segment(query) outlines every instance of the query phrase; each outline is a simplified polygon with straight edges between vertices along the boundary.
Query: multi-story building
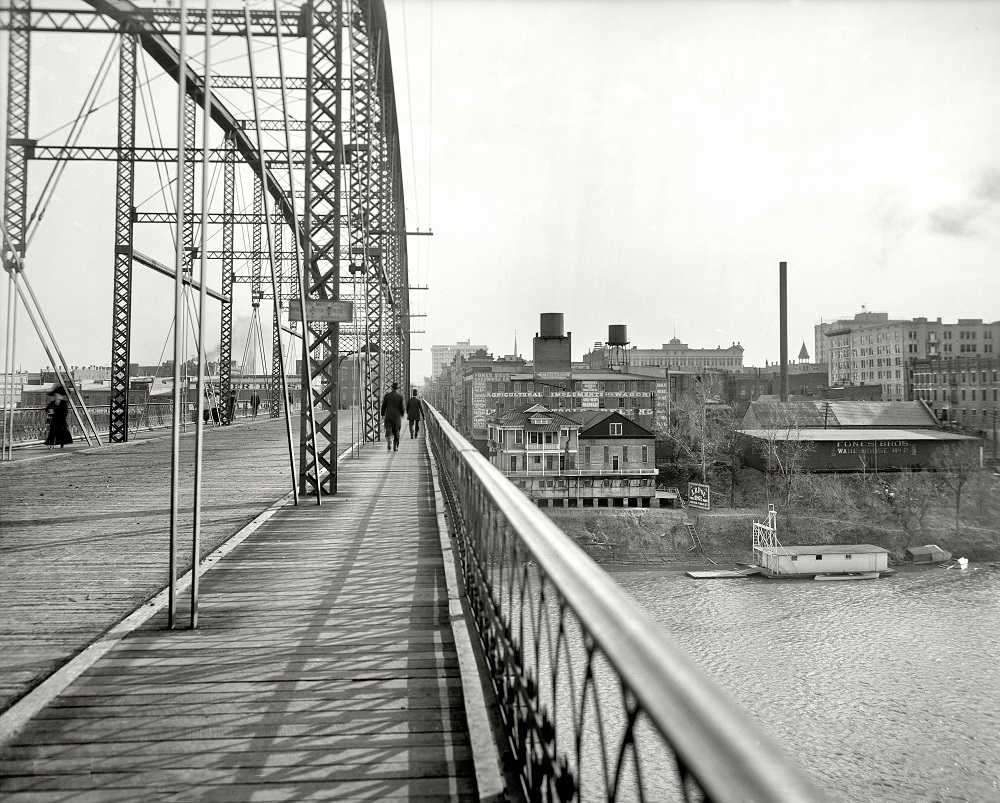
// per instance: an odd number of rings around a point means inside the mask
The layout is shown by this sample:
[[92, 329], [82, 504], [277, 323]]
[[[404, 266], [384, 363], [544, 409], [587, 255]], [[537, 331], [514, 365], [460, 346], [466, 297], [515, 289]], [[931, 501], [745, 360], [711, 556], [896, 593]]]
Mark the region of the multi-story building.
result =
[[[742, 370], [744, 348], [738, 343], [734, 343], [729, 347], [723, 348], [719, 346], [714, 349], [692, 348], [675, 337], [659, 348], [649, 349], [633, 347], [626, 352], [628, 369], [643, 367], [654, 367], [695, 371], [702, 371], [710, 369], [734, 371]], [[610, 350], [606, 345], [595, 344], [594, 350], [584, 355], [584, 361], [588, 363], [592, 369], [601, 369], [609, 366]]]
[[935, 322], [922, 317], [909, 320], [891, 320], [887, 313], [862, 312], [850, 321], [839, 321], [834, 325], [824, 324], [817, 326], [817, 338], [826, 337], [830, 385], [849, 385], [880, 384], [883, 390], [882, 399], [889, 401], [906, 401], [912, 396], [908, 383], [908, 365], [915, 360], [931, 357], [946, 358], [961, 355], [993, 355], [1000, 338], [1000, 322], [986, 323], [981, 319], [960, 319], [954, 324], [945, 324], [939, 317]]
[[580, 367], [571, 361], [571, 333], [564, 333], [562, 313], [543, 313], [540, 330], [533, 340], [533, 359], [529, 364], [519, 358], [495, 359], [484, 350], [460, 357], [437, 378], [428, 394], [432, 404], [438, 407], [458, 430], [483, 452], [487, 451], [487, 420], [496, 415], [535, 404], [542, 404], [561, 413], [580, 412], [618, 411], [645, 427], [653, 427], [657, 393], [667, 393], [668, 382], [665, 369], [656, 376], [635, 374], [612, 369], [592, 370]]
[[941, 421], [954, 423], [975, 430], [992, 439], [996, 437], [994, 433], [1000, 413], [1000, 355], [990, 354], [946, 356], [918, 358], [911, 361], [909, 367], [914, 398], [923, 401]]
[[481, 350], [486, 351], [487, 345], [473, 345], [467, 340], [453, 345], [432, 345], [432, 377], [437, 377], [446, 366], [450, 366], [455, 360], [456, 355], [469, 355]]
[[601, 413], [566, 413], [537, 403], [497, 415], [488, 421], [488, 455], [491, 462], [540, 506], [567, 507], [649, 507], [655, 495], [655, 441], [654, 434], [617, 412]]

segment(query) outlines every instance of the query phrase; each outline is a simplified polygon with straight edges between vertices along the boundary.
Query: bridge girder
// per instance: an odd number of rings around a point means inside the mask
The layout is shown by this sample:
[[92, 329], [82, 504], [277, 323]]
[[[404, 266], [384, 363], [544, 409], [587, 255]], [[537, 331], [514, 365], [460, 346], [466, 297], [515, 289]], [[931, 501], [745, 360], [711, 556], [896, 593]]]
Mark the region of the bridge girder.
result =
[[[225, 165], [225, 212], [209, 219], [223, 226], [223, 250], [207, 252], [210, 259], [223, 259], [222, 351], [232, 358], [232, 288], [243, 280], [234, 274], [234, 260], [260, 256], [263, 244], [255, 242], [252, 252], [237, 252], [233, 246], [233, 226], [248, 223], [255, 229], [263, 220], [263, 207], [248, 216], [235, 215], [232, 178], [236, 158], [265, 180], [275, 213], [296, 237], [305, 253], [307, 295], [312, 298], [339, 298], [341, 281], [358, 292], [349, 245], [361, 242], [366, 291], [354, 293], [355, 320], [346, 326], [348, 354], [365, 349], [380, 379], [366, 385], [366, 434], [371, 441], [380, 438], [377, 410], [384, 383], [408, 380], [407, 334], [397, 322], [408, 320], [398, 138], [385, 12], [381, 0], [359, 0], [347, 16], [343, 0], [322, 0], [282, 16], [278, 23], [270, 12], [252, 12], [253, 34], [307, 36], [307, 76], [287, 79], [286, 90], [307, 92], [307, 120], [287, 123], [292, 130], [306, 130], [306, 148], [293, 152], [293, 168], [306, 167], [306, 208], [297, 220], [292, 201], [299, 194], [288, 177], [284, 151], [270, 150], [262, 157], [248, 134], [258, 128], [284, 130], [286, 122], [239, 119], [217, 93], [217, 88], [280, 87], [277, 77], [220, 76], [211, 90], [211, 120], [226, 134], [226, 145], [210, 157]], [[189, 124], [184, 133], [186, 150], [195, 153], [193, 109], [205, 105], [205, 82], [189, 63], [184, 64], [165, 35], [179, 30], [179, 15], [171, 10], [148, 11], [127, 0], [83, 0], [94, 13], [32, 8], [30, 0], [11, 0], [0, 22], [11, 34], [4, 214], [16, 243], [24, 236], [26, 172], [31, 160], [103, 159], [117, 162], [115, 289], [112, 360], [120, 393], [120, 426], [112, 427], [115, 439], [127, 439], [127, 395], [131, 308], [132, 226], [159, 217], [158, 213], [136, 213], [132, 206], [135, 163], [143, 161], [166, 162], [176, 156], [176, 148], [135, 147], [135, 57], [122, 56], [119, 138], [115, 146], [54, 147], [31, 141], [28, 126], [28, 52], [32, 30], [116, 32], [142, 49], [172, 79], [185, 78]], [[336, 413], [338, 406], [339, 324], [311, 321], [307, 351], [316, 408], [323, 421], [323, 431], [301, 454], [303, 489], [336, 491]], [[194, 238], [194, 160], [190, 160], [181, 181], [188, 222], [181, 233], [187, 264], [199, 254]], [[215, 34], [241, 34], [242, 14], [221, 13], [212, 23]], [[363, 167], [365, 199], [351, 197], [363, 186], [348, 178], [349, 156], [365, 153], [352, 177]], [[364, 232], [358, 238], [341, 215], [352, 206], [365, 212]], [[364, 58], [372, 60], [363, 86], [350, 78], [343, 59], [352, 57], [355, 70]], [[188, 11], [187, 32], [204, 34], [204, 12]], [[353, 40], [369, 42], [368, 52], [341, 50], [346, 29]], [[279, 276], [279, 295], [296, 297], [294, 277]], [[362, 99], [353, 108], [343, 102], [346, 89]], [[278, 248], [277, 261], [294, 259], [296, 252]], [[261, 297], [261, 275], [255, 271], [252, 282]], [[351, 115], [364, 107], [360, 125]], [[368, 132], [363, 141], [355, 133], [362, 129]]]

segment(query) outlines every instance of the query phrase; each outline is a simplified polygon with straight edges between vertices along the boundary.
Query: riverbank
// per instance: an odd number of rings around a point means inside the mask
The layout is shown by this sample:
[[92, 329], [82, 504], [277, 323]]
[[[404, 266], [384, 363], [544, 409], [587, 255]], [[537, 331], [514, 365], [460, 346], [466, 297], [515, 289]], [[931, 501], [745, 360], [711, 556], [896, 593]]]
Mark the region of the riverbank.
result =
[[[660, 508], [638, 509], [611, 509], [545, 509], [550, 518], [594, 559], [604, 565], [646, 565], [688, 570], [710, 567], [713, 561], [720, 566], [752, 562], [752, 523], [766, 516], [764, 510], [728, 509], [706, 512]], [[963, 556], [975, 561], [1000, 561], [1000, 530], [973, 526], [964, 527], [956, 536], [953, 522], [941, 521], [941, 527], [926, 528], [920, 533], [909, 533], [893, 521], [870, 516], [865, 521], [803, 514], [792, 516], [790, 532], [786, 532], [784, 518], [779, 516], [778, 538], [785, 543], [806, 545], [870, 543], [890, 550], [890, 564], [902, 564], [907, 546], [936, 543], [955, 557]], [[685, 525], [686, 520], [693, 522], [703, 550], [696, 549]]]

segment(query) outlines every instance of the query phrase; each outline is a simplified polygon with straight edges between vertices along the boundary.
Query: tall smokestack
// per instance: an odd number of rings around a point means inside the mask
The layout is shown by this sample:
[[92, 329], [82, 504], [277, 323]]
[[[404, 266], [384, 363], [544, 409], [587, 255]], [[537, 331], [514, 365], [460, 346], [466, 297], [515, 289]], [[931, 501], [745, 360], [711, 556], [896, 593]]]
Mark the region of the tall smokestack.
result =
[[779, 262], [779, 288], [780, 366], [780, 401], [788, 402], [788, 364], [787, 341], [787, 262]]

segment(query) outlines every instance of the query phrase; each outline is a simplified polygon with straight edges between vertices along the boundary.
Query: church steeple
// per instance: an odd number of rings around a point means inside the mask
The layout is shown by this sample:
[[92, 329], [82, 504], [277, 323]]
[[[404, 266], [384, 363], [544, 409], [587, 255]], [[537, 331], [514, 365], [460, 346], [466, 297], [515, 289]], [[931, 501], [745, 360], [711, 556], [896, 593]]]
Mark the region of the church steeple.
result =
[[805, 342], [803, 341], [798, 357], [799, 363], [803, 362], [808, 363], [810, 359], [810, 356], [806, 346]]

